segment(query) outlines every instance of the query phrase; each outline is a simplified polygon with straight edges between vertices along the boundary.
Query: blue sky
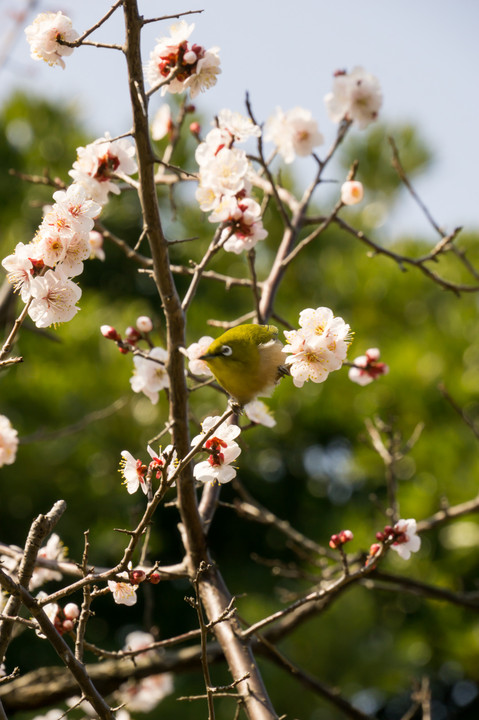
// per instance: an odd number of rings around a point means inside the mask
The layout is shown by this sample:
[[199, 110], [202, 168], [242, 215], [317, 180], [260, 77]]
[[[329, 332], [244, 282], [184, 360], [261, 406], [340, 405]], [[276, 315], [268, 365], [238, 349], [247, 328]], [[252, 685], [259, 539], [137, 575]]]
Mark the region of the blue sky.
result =
[[[157, 16], [186, 10], [203, 9], [194, 19], [196, 26], [192, 39], [207, 47], [219, 45], [223, 72], [216, 87], [196, 99], [197, 110], [209, 117], [225, 107], [243, 112], [245, 92], [249, 92], [257, 118], [264, 121], [279, 104], [284, 110], [299, 105], [311, 110], [328, 142], [333, 139], [335, 128], [328, 119], [322, 98], [330, 89], [333, 70], [361, 65], [379, 78], [385, 95], [381, 118], [388, 122], [414, 121], [434, 152], [436, 161], [428, 174], [417, 180], [416, 187], [440, 224], [448, 230], [461, 223], [471, 230], [479, 226], [476, 175], [478, 144], [479, 109], [477, 88], [479, 7], [477, 0], [404, 0], [397, 2], [385, 0], [248, 0], [233, 4], [224, 0], [199, 0], [198, 4], [153, 0], [143, 0], [140, 7], [145, 16]], [[60, 104], [73, 104], [91, 129], [92, 139], [107, 130], [113, 135], [126, 131], [130, 124], [124, 60], [120, 52], [82, 48], [66, 60], [66, 71], [30, 60], [28, 46], [21, 31], [18, 36], [10, 59], [1, 71], [0, 102], [16, 87], [47, 95]], [[101, 0], [60, 0], [59, 4], [39, 0], [28, 22], [40, 11], [62, 10], [71, 17], [79, 33], [94, 23], [111, 5]], [[402, 203], [394, 218], [398, 230], [414, 230], [432, 237], [432, 233], [413, 203]], [[120, 11], [93, 37], [121, 43], [124, 23]], [[148, 26], [144, 39], [145, 63], [156, 37], [166, 33], [169, 22]], [[5, 34], [9, 31], [8, 11], [27, 4], [22, 0], [0, 0], [0, 15]], [[298, 171], [307, 170], [307, 161], [299, 161]]]

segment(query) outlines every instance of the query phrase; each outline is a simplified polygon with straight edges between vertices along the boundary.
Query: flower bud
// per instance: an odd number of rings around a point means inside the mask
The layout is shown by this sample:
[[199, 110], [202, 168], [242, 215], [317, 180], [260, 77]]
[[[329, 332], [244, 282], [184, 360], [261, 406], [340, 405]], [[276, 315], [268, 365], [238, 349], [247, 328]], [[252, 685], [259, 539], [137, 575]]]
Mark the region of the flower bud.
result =
[[348, 530], [343, 530], [339, 533], [339, 537], [341, 541], [342, 545], [343, 544], [352, 540], [354, 536], [353, 535], [352, 531]]
[[144, 581], [146, 577], [146, 575], [144, 571], [140, 570], [133, 570], [129, 572], [129, 579], [131, 583], [135, 585], [140, 583]]
[[359, 203], [363, 198], [364, 191], [363, 190], [363, 186], [361, 182], [352, 180], [344, 182], [341, 188], [341, 200], [344, 205], [354, 205]]
[[381, 545], [377, 544], [379, 543], [375, 543], [371, 545], [369, 553], [371, 557], [374, 556], [379, 553], [381, 549]]
[[78, 618], [80, 614], [80, 610], [77, 604], [73, 603], [68, 603], [64, 608], [63, 612], [64, 612], [65, 617], [70, 620], [73, 620]]
[[101, 332], [104, 337], [115, 341], [121, 341], [121, 337], [113, 326], [109, 325], [102, 325], [100, 329]]
[[136, 327], [140, 333], [148, 333], [152, 331], [153, 327], [153, 323], [150, 317], [146, 316], [139, 316], [136, 321]]
[[160, 577], [159, 573], [155, 572], [154, 572], [149, 575], [148, 579], [151, 584], [157, 584], [159, 583], [161, 578]]
[[200, 124], [196, 121], [195, 121], [191, 123], [189, 127], [190, 133], [196, 137], [199, 137], [200, 131], [201, 133], [201, 128]]
[[73, 620], [67, 619], [63, 621], [62, 626], [62, 632], [69, 632], [74, 629], [74, 624]]
[[329, 544], [329, 546], [333, 549], [337, 549], [341, 544], [340, 538], [338, 534], [333, 534], [330, 539]]
[[136, 344], [141, 337], [140, 333], [138, 331], [135, 327], [131, 326], [130, 326], [126, 328], [125, 333], [125, 337], [130, 344]]

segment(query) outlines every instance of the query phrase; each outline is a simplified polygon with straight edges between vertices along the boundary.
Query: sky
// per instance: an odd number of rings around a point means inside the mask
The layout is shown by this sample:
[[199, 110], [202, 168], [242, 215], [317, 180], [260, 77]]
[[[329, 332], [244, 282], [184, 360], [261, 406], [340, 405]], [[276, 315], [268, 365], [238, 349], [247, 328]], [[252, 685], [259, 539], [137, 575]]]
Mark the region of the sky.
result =
[[[328, 145], [334, 139], [335, 127], [327, 116], [323, 98], [331, 88], [333, 71], [361, 65], [380, 79], [384, 97], [381, 120], [392, 123], [413, 122], [435, 155], [431, 170], [415, 181], [415, 187], [439, 224], [449, 232], [459, 224], [471, 230], [479, 228], [479, 206], [477, 199], [479, 103], [477, 90], [479, 6], [477, 0], [299, 0], [244, 0], [240, 4], [221, 0], [190, 0], [187, 5], [175, 0], [142, 0], [139, 5], [144, 17], [157, 17], [182, 11], [203, 10], [187, 19], [196, 24], [191, 39], [207, 48], [219, 45], [222, 71], [217, 85], [194, 101], [200, 114], [212, 118], [222, 107], [245, 112], [245, 94], [248, 90], [257, 120], [264, 121], [280, 105], [284, 111], [297, 105], [311, 110]], [[110, 2], [99, 0], [0, 0], [1, 51], [14, 39], [8, 59], [0, 69], [0, 102], [4, 102], [15, 88], [45, 95], [61, 105], [74, 103], [80, 117], [91, 130], [93, 139], [108, 130], [113, 136], [129, 130], [130, 122], [125, 64], [121, 52], [83, 47], [66, 60], [66, 70], [31, 60], [23, 31], [15, 33], [12, 12], [33, 5], [24, 24], [29, 24], [39, 12], [61, 10], [72, 18], [74, 27], [81, 33], [97, 21], [110, 7]], [[434, 236], [422, 215], [411, 201], [404, 199], [393, 218], [398, 230]], [[91, 39], [122, 43], [124, 32], [122, 13], [118, 10]], [[145, 64], [156, 37], [168, 34], [169, 21], [148, 25], [144, 34], [143, 56]], [[152, 111], [161, 104], [161, 97], [152, 98]], [[299, 174], [307, 169], [307, 165], [297, 164]]]

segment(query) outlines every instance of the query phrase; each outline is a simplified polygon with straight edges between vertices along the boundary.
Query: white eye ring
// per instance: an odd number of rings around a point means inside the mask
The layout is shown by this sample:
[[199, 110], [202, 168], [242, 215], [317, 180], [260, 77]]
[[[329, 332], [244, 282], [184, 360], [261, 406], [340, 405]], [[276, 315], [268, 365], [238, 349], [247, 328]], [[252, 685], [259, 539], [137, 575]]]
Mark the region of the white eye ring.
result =
[[231, 347], [227, 345], [223, 345], [221, 349], [221, 354], [224, 356], [231, 356], [233, 351]]

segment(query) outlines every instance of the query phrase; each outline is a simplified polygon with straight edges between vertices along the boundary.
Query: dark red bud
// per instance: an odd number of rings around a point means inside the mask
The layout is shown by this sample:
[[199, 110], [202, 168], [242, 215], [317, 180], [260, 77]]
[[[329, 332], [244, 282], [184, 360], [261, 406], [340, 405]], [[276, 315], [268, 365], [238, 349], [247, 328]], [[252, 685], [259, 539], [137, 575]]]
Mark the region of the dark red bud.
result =
[[140, 570], [132, 570], [129, 574], [129, 579], [132, 584], [138, 584], [144, 581], [146, 577], [146, 575], [144, 571]]
[[159, 573], [155, 572], [153, 572], [148, 578], [149, 582], [152, 584], [157, 584], [159, 583], [161, 578], [160, 577]]

